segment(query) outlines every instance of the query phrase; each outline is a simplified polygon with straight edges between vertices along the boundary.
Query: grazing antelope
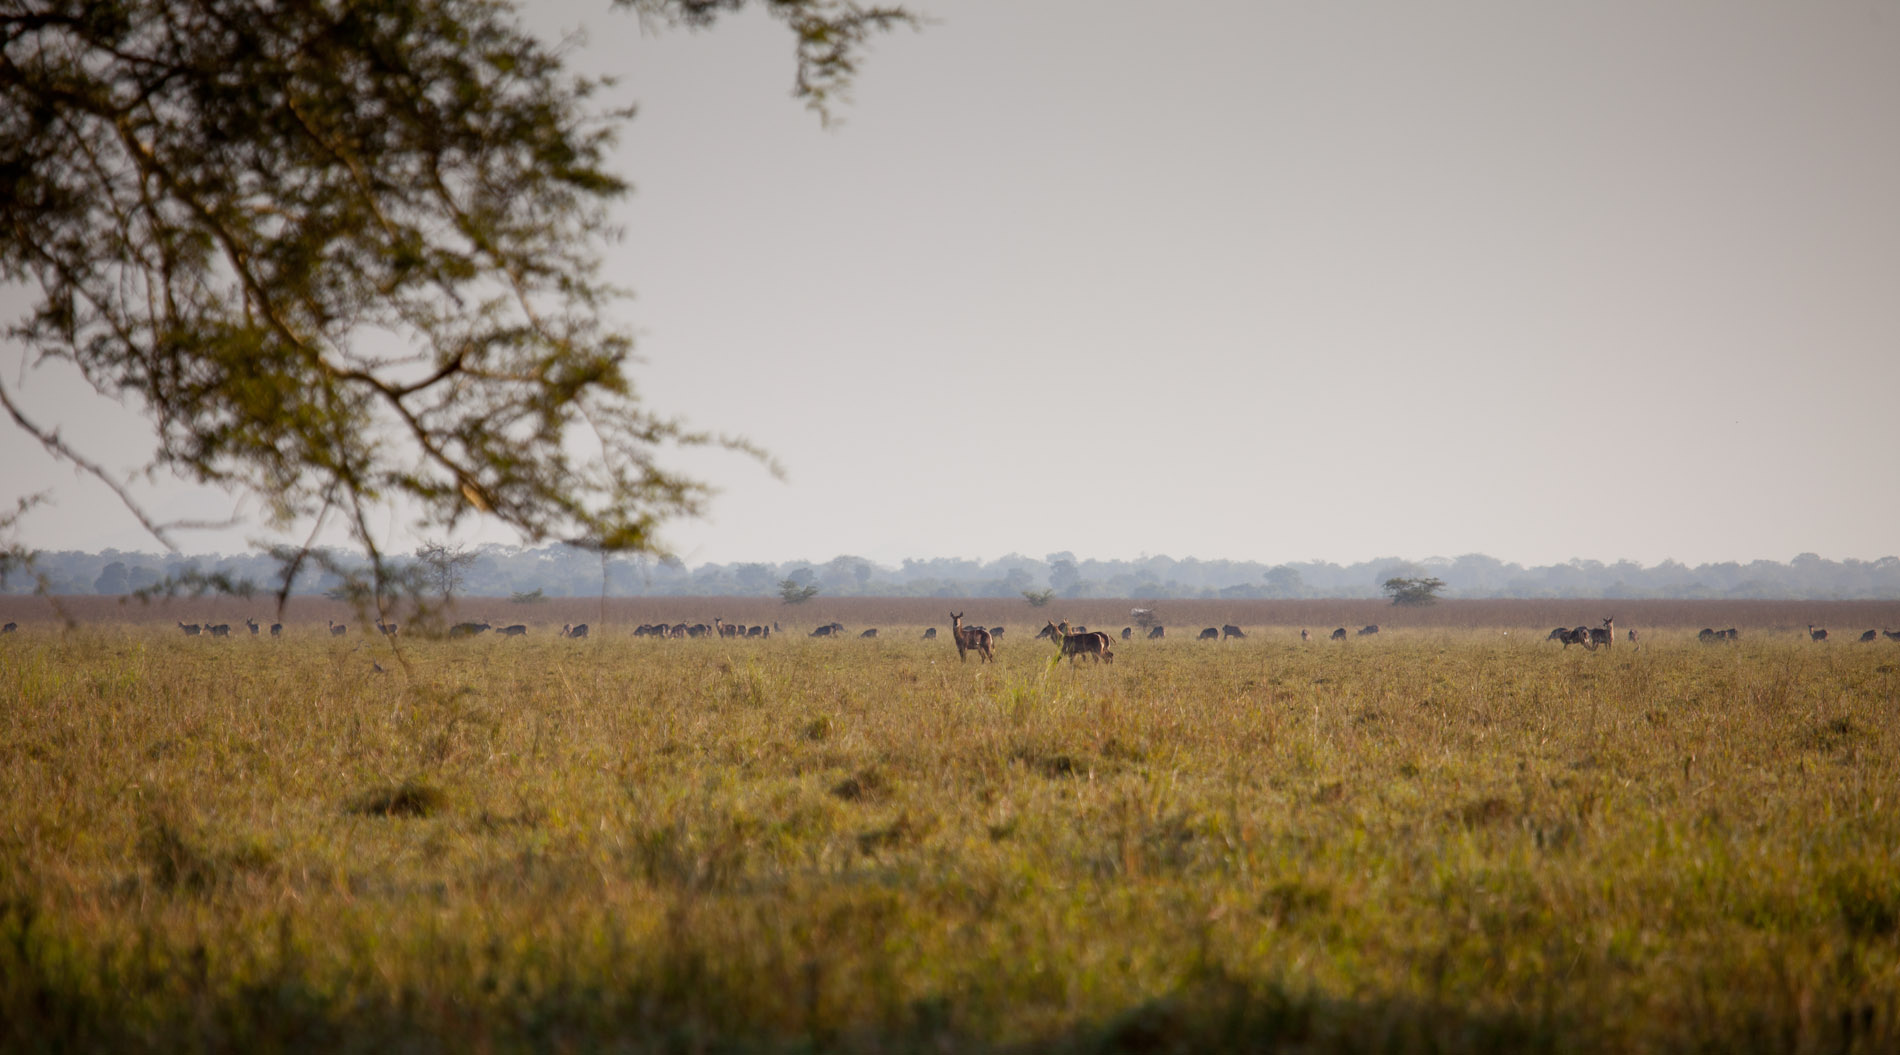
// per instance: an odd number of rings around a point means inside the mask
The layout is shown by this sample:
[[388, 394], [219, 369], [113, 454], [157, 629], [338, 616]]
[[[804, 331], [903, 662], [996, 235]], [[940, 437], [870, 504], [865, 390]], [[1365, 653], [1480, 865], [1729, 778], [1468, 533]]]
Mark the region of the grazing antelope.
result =
[[204, 628], [206, 633], [215, 637], [228, 637], [231, 631], [231, 626], [228, 624], [218, 624], [216, 625], [209, 625]]
[[1560, 639], [1567, 650], [1570, 644], [1578, 644], [1592, 650], [1596, 649], [1596, 642], [1589, 627], [1580, 626], [1573, 629], [1561, 629]]
[[528, 628], [522, 624], [515, 624], [500, 628], [498, 633], [503, 636], [523, 636], [528, 632]]
[[185, 624], [179, 620], [178, 625], [182, 632], [187, 636], [198, 636], [202, 630], [201, 624]]
[[982, 627], [964, 627], [961, 622], [962, 613], [952, 613], [952, 635], [959, 652], [960, 661], [967, 661], [967, 652], [972, 650], [977, 651], [985, 662], [993, 661], [993, 636], [990, 631]]
[[1808, 626], [1808, 630], [1811, 640], [1817, 642], [1823, 642], [1827, 639], [1828, 631], [1824, 628], [1816, 628], [1811, 622]]
[[259, 625], [253, 618], [246, 617], [244, 621], [249, 631], [253, 636], [257, 636], [260, 631]]
[[485, 621], [480, 623], [468, 622], [458, 623], [451, 627], [449, 632], [451, 637], [465, 637], [478, 635], [488, 631], [491, 627], [489, 623]]
[[1246, 636], [1239, 627], [1229, 624], [1222, 625], [1220, 640], [1224, 641], [1231, 637], [1245, 639]]
[[0, 633], [12, 633], [17, 631], [18, 627], [17, 622], [9, 621], [0, 627]]
[[1220, 632], [1218, 628], [1213, 627], [1209, 627], [1202, 630], [1197, 636], [1197, 640], [1214, 640], [1218, 641], [1220, 638]]
[[746, 634], [746, 638], [751, 638], [764, 639], [769, 638], [772, 632], [772, 628], [761, 625], [755, 625], [748, 628]]
[[398, 625], [394, 623], [385, 623], [379, 617], [376, 621], [377, 628], [382, 635], [389, 637], [393, 637], [397, 635], [398, 631]]
[[832, 625], [828, 624], [816, 628], [807, 636], [812, 637], [829, 637], [833, 635], [834, 631]]
[[922, 636], [922, 640], [934, 640], [938, 633], [937, 628], [933, 626], [926, 629]]
[[859, 635], [860, 639], [875, 639], [879, 631], [875, 628], [871, 628], [864, 631]]
[[329, 632], [333, 637], [339, 637], [345, 635], [347, 631], [347, 624], [339, 624], [328, 620]]
[[717, 636], [724, 638], [735, 638], [739, 637], [743, 628], [735, 625], [724, 623], [720, 617], [715, 617], [713, 624]]
[[1884, 637], [1900, 643], [1900, 632], [1883, 629], [1881, 632]]
[[1863, 643], [1870, 643], [1878, 640], [1878, 631], [1873, 629], [1869, 629], [1862, 634], [1858, 640]]
[[564, 624], [561, 634], [562, 638], [587, 638], [589, 631], [589, 624]]
[[1368, 636], [1377, 635], [1380, 631], [1379, 625], [1373, 624], [1368, 624], [1357, 631], [1357, 636]]
[[1058, 659], [1067, 657], [1072, 664], [1077, 656], [1086, 655], [1099, 662], [1113, 663], [1113, 653], [1109, 650], [1110, 640], [1107, 634], [1102, 632], [1071, 632], [1066, 622], [1061, 624], [1050, 623], [1047, 628], [1048, 634], [1058, 645]]
[[1341, 641], [1346, 640], [1348, 636], [1346, 628], [1342, 626], [1334, 630], [1330, 636], [1330, 640]]

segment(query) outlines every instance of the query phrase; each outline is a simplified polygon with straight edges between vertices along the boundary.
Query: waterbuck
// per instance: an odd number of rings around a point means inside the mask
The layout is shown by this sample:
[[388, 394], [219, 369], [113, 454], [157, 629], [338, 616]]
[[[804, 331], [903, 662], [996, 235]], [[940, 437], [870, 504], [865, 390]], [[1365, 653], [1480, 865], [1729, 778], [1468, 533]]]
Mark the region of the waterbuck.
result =
[[1602, 627], [1590, 629], [1589, 633], [1591, 644], [1607, 647], [1612, 647], [1614, 643], [1614, 617], [1604, 618]]
[[1873, 629], [1869, 629], [1862, 634], [1858, 640], [1863, 643], [1868, 643], [1878, 641], [1878, 631]]
[[1202, 630], [1197, 636], [1197, 640], [1212, 640], [1217, 641], [1221, 638], [1219, 628], [1209, 627]]
[[182, 632], [187, 636], [196, 636], [200, 635], [202, 628], [200, 624], [184, 624], [182, 621], [178, 621], [178, 625]]
[[451, 627], [449, 633], [450, 637], [466, 637], [478, 635], [487, 631], [491, 628], [489, 623], [485, 621], [480, 623], [466, 622], [456, 624]]
[[878, 635], [878, 630], [875, 628], [871, 628], [862, 632], [859, 636], [860, 639], [875, 639]]
[[1133, 639], [1134, 632], [1133, 627], [1124, 627], [1121, 633], [1121, 640], [1128, 641]]
[[229, 624], [208, 625], [204, 629], [209, 635], [217, 637], [228, 637], [232, 628]]
[[985, 662], [993, 661], [992, 632], [982, 627], [964, 627], [961, 622], [962, 613], [951, 613], [953, 639], [959, 652], [960, 661], [967, 661], [967, 653], [972, 650], [977, 651]]
[[589, 631], [589, 624], [565, 624], [560, 635], [565, 638], [587, 638]]
[[1148, 635], [1148, 640], [1157, 640], [1165, 638], [1165, 627], [1161, 625], [1156, 625], [1150, 631]]
[[1347, 639], [1348, 635], [1346, 628], [1342, 627], [1337, 628], [1330, 634], [1330, 639], [1336, 641], [1343, 641]]
[[1900, 643], [1900, 632], [1882, 629], [1882, 635], [1889, 639]]
[[1231, 637], [1245, 639], [1246, 636], [1239, 627], [1231, 624], [1224, 624], [1221, 629], [1221, 635], [1220, 640], [1224, 641]]
[[1048, 634], [1058, 645], [1058, 659], [1066, 657], [1073, 663], [1077, 656], [1086, 655], [1099, 662], [1113, 663], [1113, 653], [1109, 650], [1110, 637], [1104, 632], [1071, 632], [1066, 622], [1059, 624], [1051, 622], [1046, 629]]
[[934, 626], [926, 629], [922, 636], [922, 640], [934, 640], [938, 635], [938, 629]]
[[330, 636], [337, 637], [344, 636], [347, 631], [347, 624], [339, 624], [329, 619], [328, 623]]
[[500, 628], [498, 633], [503, 636], [525, 636], [529, 629], [523, 624], [515, 624]]
[[1375, 624], [1368, 624], [1357, 631], [1357, 636], [1370, 636], [1377, 635], [1380, 631], [1380, 627]]
[[14, 621], [9, 621], [0, 627], [0, 633], [15, 633], [18, 629], [18, 623]]
[[244, 621], [249, 631], [253, 636], [257, 636], [260, 630], [259, 625], [253, 618], [246, 617]]
[[1300, 638], [1303, 643], [1311, 641], [1311, 634], [1305, 627], [1300, 632]]
[[1819, 642], [1825, 642], [1828, 636], [1828, 631], [1824, 628], [1816, 628], [1811, 622], [1808, 626], [1808, 632], [1812, 641]]
[[382, 619], [378, 618], [375, 622], [378, 630], [383, 636], [390, 637], [396, 636], [398, 632], [398, 625], [394, 623], [385, 623]]

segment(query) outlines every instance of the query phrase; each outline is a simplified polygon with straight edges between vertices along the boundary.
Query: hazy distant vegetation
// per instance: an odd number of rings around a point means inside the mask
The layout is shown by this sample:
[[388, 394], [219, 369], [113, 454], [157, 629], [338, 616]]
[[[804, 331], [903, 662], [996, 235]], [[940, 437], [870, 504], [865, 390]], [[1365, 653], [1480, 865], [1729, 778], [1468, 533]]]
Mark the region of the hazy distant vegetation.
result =
[[[1442, 579], [1445, 598], [1900, 599], [1900, 557], [1836, 561], [1804, 553], [1785, 563], [1766, 560], [1687, 565], [1669, 560], [1655, 565], [1587, 560], [1528, 567], [1478, 554], [1413, 561], [1390, 556], [1346, 565], [1320, 561], [1271, 563], [1153, 556], [1132, 560], [1089, 560], [1064, 551], [1039, 558], [1015, 554], [987, 561], [957, 558], [908, 559], [896, 568], [851, 555], [820, 561], [686, 565], [676, 560], [643, 556], [601, 558], [599, 553], [562, 545], [527, 548], [493, 545], [474, 548], [455, 589], [466, 596], [504, 597], [539, 590], [547, 596], [779, 596], [786, 581], [816, 587], [824, 597], [988, 597], [1020, 599], [1026, 591], [1051, 590], [1055, 598], [1249, 599], [1379, 598], [1385, 582], [1396, 577]], [[124, 594], [192, 572], [249, 580], [266, 590], [278, 584], [278, 564], [267, 554], [181, 556], [107, 551], [101, 553], [41, 552], [33, 569], [54, 594]], [[299, 578], [294, 593], [319, 595], [341, 584], [333, 573], [312, 571]], [[38, 587], [31, 574], [8, 579], [4, 592], [31, 593]]]

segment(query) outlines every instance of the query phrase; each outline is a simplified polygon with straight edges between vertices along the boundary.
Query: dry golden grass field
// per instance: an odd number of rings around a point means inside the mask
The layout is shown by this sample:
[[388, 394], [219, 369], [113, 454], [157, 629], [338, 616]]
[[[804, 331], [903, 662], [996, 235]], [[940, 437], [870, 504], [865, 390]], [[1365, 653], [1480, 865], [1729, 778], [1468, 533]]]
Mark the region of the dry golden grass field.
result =
[[[1372, 601], [1158, 602], [1168, 639], [1120, 641], [1131, 601], [824, 600], [799, 606], [752, 598], [460, 603], [454, 618], [529, 625], [525, 638], [380, 637], [346, 606], [297, 601], [278, 640], [246, 634], [242, 617], [274, 621], [265, 602], [0, 599], [0, 717], [0, 1047], [52, 1051], [684, 1051], [1893, 1052], [1900, 1044], [1900, 641], [1856, 642], [1864, 629], [1900, 628], [1900, 603], [1451, 602], [1411, 611]], [[1116, 663], [1064, 662], [1033, 632], [1052, 617], [1114, 632]], [[634, 639], [638, 622], [712, 622], [782, 624], [770, 640]], [[990, 665], [920, 635], [955, 611], [1006, 632]], [[1617, 645], [1593, 651], [1543, 640], [1551, 627], [1593, 624], [1615, 615]], [[232, 639], [186, 638], [174, 622], [231, 622]], [[1204, 644], [1193, 633], [1230, 622], [1246, 639]], [[1701, 626], [1740, 628], [1736, 643], [1699, 644]], [[586, 641], [555, 636], [576, 621], [593, 624]], [[835, 618], [844, 640], [805, 636]], [[1379, 636], [1323, 639], [1373, 622]]]

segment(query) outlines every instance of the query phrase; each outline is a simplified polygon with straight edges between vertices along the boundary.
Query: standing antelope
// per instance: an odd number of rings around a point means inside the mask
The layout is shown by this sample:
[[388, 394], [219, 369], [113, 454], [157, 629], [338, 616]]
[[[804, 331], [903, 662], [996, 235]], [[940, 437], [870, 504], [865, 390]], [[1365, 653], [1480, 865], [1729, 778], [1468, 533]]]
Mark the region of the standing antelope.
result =
[[329, 632], [333, 637], [339, 637], [345, 635], [347, 631], [347, 624], [339, 624], [328, 620]]
[[959, 651], [960, 661], [967, 661], [967, 651], [976, 650], [985, 662], [993, 661], [992, 633], [983, 627], [964, 627], [961, 622], [962, 613], [951, 613], [953, 639]]
[[178, 621], [178, 625], [182, 632], [187, 636], [198, 636], [202, 630], [201, 624], [185, 624], [181, 621]]
[[1221, 638], [1219, 628], [1209, 627], [1202, 630], [1197, 636], [1197, 640], [1213, 640], [1217, 641]]
[[1156, 640], [1165, 639], [1165, 627], [1161, 625], [1156, 625], [1150, 631], [1148, 635], [1148, 640]]
[[249, 631], [253, 636], [257, 636], [260, 631], [259, 624], [252, 618], [246, 617], [244, 621]]
[[525, 636], [529, 629], [524, 624], [515, 624], [500, 628], [498, 633], [503, 636]]
[[1221, 633], [1220, 640], [1224, 641], [1230, 637], [1245, 639], [1246, 636], [1239, 627], [1231, 624], [1224, 624], [1221, 629]]
[[1133, 627], [1124, 627], [1121, 633], [1122, 640], [1127, 641], [1133, 639], [1134, 632]]
[[1051, 622], [1046, 629], [1058, 646], [1058, 658], [1067, 657], [1072, 664], [1077, 656], [1086, 655], [1099, 662], [1112, 663], [1114, 657], [1109, 648], [1110, 640], [1107, 634], [1102, 632], [1071, 632], [1066, 622], [1059, 624]]
[[1808, 630], [1811, 640], [1817, 642], [1823, 642], [1827, 639], [1828, 631], [1824, 628], [1817, 628], [1811, 622], [1808, 626]]
[[1599, 628], [1593, 628], [1589, 630], [1590, 641], [1593, 646], [1600, 645], [1607, 647], [1613, 647], [1614, 641], [1614, 617], [1608, 617], [1603, 622], [1603, 626]]
[[587, 638], [589, 631], [589, 624], [565, 624], [560, 635], [565, 638]]
[[1330, 636], [1330, 640], [1341, 641], [1347, 640], [1347, 629], [1342, 626], [1334, 630]]
[[1308, 642], [1312, 639], [1310, 633], [1305, 627], [1300, 632], [1300, 638], [1303, 643]]
[[376, 625], [380, 633], [385, 636], [392, 637], [396, 636], [398, 632], [398, 625], [395, 623], [386, 623], [379, 617], [376, 621]]
[[1863, 643], [1868, 643], [1877, 641], [1879, 632], [1873, 629], [1869, 629], [1860, 636], [1859, 641]]
[[1900, 632], [1882, 629], [1882, 635], [1891, 640], [1900, 642]]
[[270, 636], [275, 637], [280, 637], [283, 629], [283, 625], [280, 621], [270, 625]]

